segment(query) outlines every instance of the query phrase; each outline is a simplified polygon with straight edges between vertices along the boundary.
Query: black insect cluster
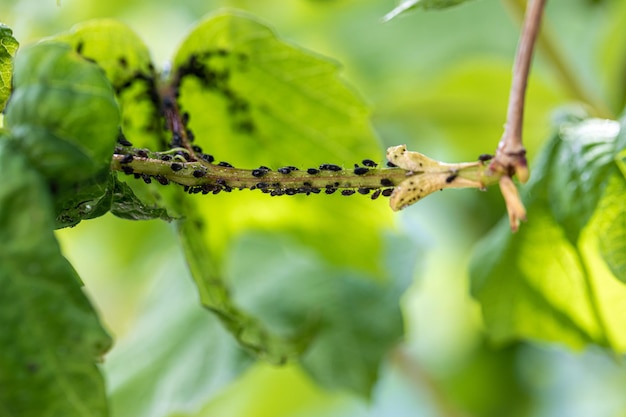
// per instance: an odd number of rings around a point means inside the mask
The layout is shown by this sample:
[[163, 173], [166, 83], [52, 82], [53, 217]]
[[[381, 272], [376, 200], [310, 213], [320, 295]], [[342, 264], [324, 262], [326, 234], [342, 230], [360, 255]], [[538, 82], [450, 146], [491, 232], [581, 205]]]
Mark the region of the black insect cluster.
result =
[[[197, 79], [203, 87], [222, 96], [227, 101], [227, 109], [234, 121], [233, 127], [236, 131], [246, 134], [253, 134], [256, 130], [248, 102], [237, 94], [230, 85], [230, 65], [214, 65], [221, 59], [228, 59], [235, 63], [237, 70], [246, 72], [248, 57], [243, 54], [234, 54], [224, 48], [194, 55], [178, 68], [175, 78], [173, 97], [164, 97], [161, 101], [154, 84], [154, 77], [143, 74], [136, 74], [132, 79], [118, 87], [119, 92], [128, 88], [136, 81], [146, 82], [149, 97], [160, 111], [160, 115], [165, 117], [167, 130], [172, 131], [169, 143], [169, 150], [164, 152], [153, 152], [142, 149], [132, 149], [132, 143], [120, 132], [116, 154], [123, 155], [119, 161], [123, 172], [149, 184], [154, 180], [163, 185], [177, 182], [176, 177], [191, 176], [203, 183], [194, 186], [184, 185], [184, 190], [191, 194], [217, 194], [221, 192], [230, 192], [236, 188], [257, 189], [271, 196], [292, 195], [302, 194], [307, 195], [323, 193], [329, 195], [339, 191], [341, 195], [348, 196], [356, 194], [369, 195], [373, 200], [382, 195], [388, 197], [393, 193], [394, 182], [387, 178], [381, 178], [379, 187], [351, 187], [349, 183], [341, 183], [333, 179], [334, 175], [349, 175], [366, 176], [379, 165], [371, 159], [365, 159], [348, 169], [336, 164], [325, 163], [315, 167], [303, 169], [313, 182], [318, 182], [322, 179], [328, 179], [328, 183], [321, 188], [303, 178], [298, 186], [285, 186], [279, 176], [290, 178], [289, 184], [293, 184], [295, 178], [301, 178], [302, 174], [292, 175], [300, 168], [293, 166], [284, 166], [277, 169], [275, 174], [267, 175], [273, 171], [265, 165], [248, 171], [251, 178], [239, 175], [237, 181], [238, 187], [229, 184], [224, 171], [209, 168], [207, 164], [224, 169], [234, 168], [232, 164], [224, 161], [216, 162], [214, 156], [203, 152], [201, 147], [193, 143], [195, 136], [189, 127], [190, 114], [177, 107], [178, 91], [184, 79], [190, 77]], [[162, 174], [151, 176], [144, 173], [136, 173], [133, 168], [133, 162], [142, 159], [156, 159], [170, 168], [172, 174]], [[172, 122], [173, 118], [178, 118], [178, 123]], [[239, 170], [240, 175], [245, 170]]]

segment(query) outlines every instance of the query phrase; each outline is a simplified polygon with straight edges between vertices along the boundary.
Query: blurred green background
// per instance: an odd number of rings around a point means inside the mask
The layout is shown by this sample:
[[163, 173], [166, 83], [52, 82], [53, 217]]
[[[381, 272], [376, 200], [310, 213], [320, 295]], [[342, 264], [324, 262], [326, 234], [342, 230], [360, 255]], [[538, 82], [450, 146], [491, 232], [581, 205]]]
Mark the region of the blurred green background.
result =
[[[65, 253], [85, 282], [87, 291], [117, 343], [103, 366], [113, 401], [114, 417], [138, 416], [430, 416], [626, 416], [626, 369], [601, 351], [571, 352], [559, 347], [523, 343], [507, 346], [492, 346], [483, 334], [479, 306], [468, 295], [467, 262], [474, 244], [506, 213], [504, 205], [496, 189], [483, 193], [467, 190], [438, 193], [399, 214], [390, 214], [384, 200], [363, 202], [359, 210], [386, 222], [390, 234], [405, 236], [407, 246], [391, 248], [402, 263], [416, 265], [412, 285], [402, 300], [407, 335], [402, 346], [388, 356], [370, 402], [344, 392], [330, 392], [320, 389], [296, 366], [277, 368], [257, 363], [234, 379], [239, 362], [235, 345], [199, 305], [171, 226], [161, 222], [130, 222], [106, 216], [57, 233]], [[381, 140], [380, 155], [363, 155], [383, 161], [385, 146], [407, 143], [408, 147], [444, 161], [469, 161], [494, 150], [504, 123], [511, 71], [519, 28], [513, 0], [477, 0], [442, 12], [417, 12], [383, 24], [380, 18], [397, 5], [395, 0], [213, 0], [145, 1], [29, 0], [3, 0], [1, 20], [12, 28], [22, 45], [69, 29], [73, 24], [93, 18], [114, 17], [130, 25], [150, 47], [156, 65], [163, 67], [194, 22], [221, 8], [240, 8], [261, 17], [284, 39], [334, 59], [343, 66], [343, 76], [373, 108], [373, 124]], [[626, 1], [550, 0], [544, 23], [570, 73], [590, 95], [604, 102], [616, 114], [622, 113], [626, 52]], [[554, 66], [553, 58], [539, 50], [530, 81], [524, 135], [531, 161], [551, 133], [551, 119], [562, 106], [579, 106], [578, 98]], [[236, 227], [264, 229], [272, 242], [273, 216], [262, 208], [255, 219]], [[229, 248], [234, 263], [246, 263], [246, 255]], [[233, 207], [249, 197], [230, 195]], [[204, 360], [213, 354], [225, 359], [219, 363]], [[265, 196], [254, 196], [255, 204], [261, 205]]]

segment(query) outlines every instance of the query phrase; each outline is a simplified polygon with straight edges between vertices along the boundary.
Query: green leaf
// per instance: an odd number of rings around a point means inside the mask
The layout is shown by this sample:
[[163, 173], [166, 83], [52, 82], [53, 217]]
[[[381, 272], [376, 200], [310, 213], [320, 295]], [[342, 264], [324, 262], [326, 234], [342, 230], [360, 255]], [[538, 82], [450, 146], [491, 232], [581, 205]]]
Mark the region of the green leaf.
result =
[[575, 243], [580, 232], [593, 213], [607, 182], [609, 171], [615, 168], [614, 160], [621, 146], [621, 140], [616, 140], [620, 130], [620, 123], [615, 121], [595, 119], [590, 119], [575, 123], [562, 126], [559, 133], [560, 137], [557, 153], [551, 161], [549, 166], [547, 191], [552, 211], [557, 222], [561, 224], [571, 242]]
[[166, 258], [155, 269], [157, 275], [151, 282], [149, 295], [146, 301], [139, 306], [141, 313], [132, 330], [119, 340], [104, 364], [110, 396], [111, 414], [115, 416], [154, 417], [167, 417], [176, 412], [190, 413], [199, 408], [207, 399], [217, 394], [249, 365], [251, 360], [221, 326], [216, 316], [209, 315], [197, 302], [197, 293], [192, 282], [187, 276], [181, 255]]
[[338, 68], [336, 64], [279, 40], [269, 28], [247, 16], [240, 14], [219, 14], [200, 23], [183, 42], [174, 59], [172, 75], [174, 84], [179, 84], [179, 105], [190, 114], [189, 128], [194, 132], [199, 145], [210, 150], [220, 160], [226, 159], [237, 165], [246, 164], [250, 166], [285, 164], [284, 155], [299, 155], [288, 164], [320, 164], [319, 155], [341, 161], [349, 161], [354, 154], [366, 156], [380, 154], [368, 117], [370, 112], [359, 97], [337, 77]]
[[[337, 65], [317, 56], [280, 41], [269, 28], [241, 14], [220, 14], [201, 23], [183, 43], [175, 58], [173, 75], [189, 66], [194, 56], [213, 81], [207, 82], [192, 75], [184, 75], [179, 91], [179, 104], [190, 116], [189, 128], [195, 133], [195, 143], [208, 150], [220, 161], [229, 161], [236, 166], [254, 168], [264, 164], [274, 169], [290, 164], [304, 169], [326, 163], [336, 163], [351, 167], [365, 158], [382, 160], [384, 155], [369, 121], [370, 111], [358, 96], [337, 77]], [[353, 264], [372, 269], [377, 267], [378, 256], [363, 258], [363, 252], [380, 250], [373, 239], [356, 239], [348, 244], [331, 244], [339, 230], [347, 234], [370, 230], [374, 233], [382, 225], [389, 225], [392, 217], [383, 199], [372, 203], [367, 197], [350, 199], [338, 195], [322, 198], [300, 196], [270, 201], [265, 194], [241, 192], [224, 197], [220, 195], [197, 199], [201, 211], [207, 219], [221, 219], [209, 223], [210, 242], [218, 242], [211, 250], [218, 257], [240, 223], [261, 227], [265, 224], [273, 224], [276, 229], [289, 229], [337, 264]], [[256, 128], [244, 131], [237, 126], [244, 121], [250, 121]], [[259, 212], [264, 216], [261, 223]]]
[[0, 321], [4, 324], [0, 336], [0, 400], [3, 415], [24, 417], [48, 415], [77, 416], [108, 416], [103, 380], [95, 364], [110, 347], [111, 340], [102, 328], [94, 311], [82, 290], [80, 280], [73, 268], [61, 254], [53, 232], [52, 205], [44, 182], [23, 156], [13, 150], [12, 141], [2, 140], [0, 144], [0, 176], [3, 180], [0, 186], [0, 308]]
[[168, 215], [167, 210], [156, 205], [148, 205], [139, 199], [134, 193], [132, 189], [125, 183], [115, 179], [112, 190], [111, 213], [119, 218], [130, 220], [142, 220], [161, 219], [169, 222], [176, 219]]
[[622, 282], [626, 283], [626, 198], [626, 180], [621, 175], [616, 175], [608, 185], [606, 191], [605, 196], [600, 202], [596, 211], [595, 218], [592, 222], [595, 226], [597, 233], [600, 238], [598, 242], [600, 253], [613, 274]]
[[[228, 276], [232, 279], [233, 295], [237, 303], [263, 322], [276, 333], [286, 335], [296, 333], [309, 326], [316, 330], [308, 348], [301, 357], [301, 364], [316, 381], [328, 389], [347, 389], [364, 396], [368, 396], [377, 378], [380, 363], [389, 349], [399, 341], [403, 332], [403, 322], [399, 304], [399, 295], [405, 288], [406, 283], [392, 282], [381, 284], [357, 271], [335, 268], [323, 260], [312, 250], [287, 237], [271, 233], [250, 232], [237, 240], [227, 263]], [[400, 271], [397, 275], [399, 279], [411, 274], [412, 269]]]
[[112, 190], [114, 186], [115, 174], [105, 171], [98, 175], [79, 183], [58, 185], [53, 184], [53, 198], [55, 213], [55, 228], [73, 227], [81, 221], [96, 218], [105, 214], [110, 210], [112, 202]]
[[[256, 191], [186, 198], [192, 211], [183, 210], [187, 220], [180, 225], [183, 244], [204, 305], [217, 312], [221, 319], [242, 344], [257, 355], [277, 363], [289, 358], [301, 360], [309, 374], [329, 388], [343, 388], [368, 395], [384, 352], [398, 339], [402, 328], [398, 305], [401, 285], [395, 285], [396, 270], [383, 262], [387, 248], [382, 237], [384, 229], [391, 226], [391, 214], [384, 200], [372, 201], [363, 195], [350, 198], [342, 196], [298, 196], [273, 199]], [[183, 43], [174, 61], [171, 81], [179, 94], [178, 105], [191, 116], [188, 126], [195, 134], [195, 143], [208, 150], [220, 160], [247, 167], [295, 165], [303, 169], [333, 162], [351, 167], [365, 158], [375, 159], [383, 154], [369, 123], [369, 109], [337, 76], [337, 65], [278, 40], [270, 29], [246, 16], [238, 14], [220, 14], [201, 23]], [[266, 254], [278, 237], [286, 238], [298, 248], [305, 248], [324, 266], [306, 278], [300, 270], [289, 268], [287, 276], [282, 270], [289, 262], [286, 249], [272, 256], [276, 269], [253, 254]], [[274, 232], [263, 243], [256, 239], [245, 255], [237, 250], [243, 232], [270, 229]], [[324, 293], [294, 290], [302, 283], [313, 290], [317, 282], [328, 288], [329, 304], [320, 309]], [[231, 270], [233, 252], [237, 254], [236, 263], [253, 271], [255, 280]], [[349, 311], [350, 305], [368, 305], [372, 310]], [[346, 364], [340, 371], [333, 359], [339, 356]], [[270, 298], [272, 291], [276, 295], [288, 293], [290, 297]], [[363, 349], [362, 354], [354, 354], [355, 349]]]
[[517, 234], [512, 236], [506, 222], [501, 222], [495, 230], [485, 237], [475, 252], [470, 268], [472, 283], [472, 293], [481, 304], [484, 320], [490, 336], [497, 343], [505, 343], [519, 338], [562, 343], [580, 350], [588, 343], [603, 343], [603, 335], [594, 310], [595, 300], [591, 300], [587, 281], [578, 252], [568, 241], [559, 225], [552, 219], [549, 212], [538, 204], [528, 206], [530, 217]]
[[1, 23], [0, 24], [0, 112], [3, 110], [7, 100], [11, 93], [13, 68], [13, 59], [19, 46], [17, 40], [13, 37], [11, 28]]
[[548, 342], [557, 342], [579, 349], [591, 343], [609, 347], [618, 352], [626, 352], [626, 333], [623, 326], [623, 305], [626, 301], [626, 287], [616, 279], [621, 271], [623, 259], [621, 233], [624, 214], [623, 194], [624, 180], [615, 163], [615, 158], [623, 143], [626, 133], [618, 122], [591, 119], [566, 123], [540, 155], [525, 197], [530, 220], [515, 234], [510, 234], [504, 221], [481, 242], [474, 255], [470, 269], [473, 295], [480, 301], [486, 326], [492, 339], [500, 343], [522, 338]]
[[458, 5], [470, 0], [403, 0], [396, 8], [384, 16], [383, 20], [388, 21], [398, 16], [416, 8], [431, 9], [443, 9]]
[[125, 137], [137, 147], [145, 147], [157, 151], [166, 143], [162, 130], [162, 120], [159, 113], [160, 105], [156, 89], [156, 81], [157, 77], [148, 48], [134, 31], [121, 22], [110, 19], [97, 19], [78, 24], [69, 31], [54, 37], [54, 39], [68, 44], [81, 55], [93, 61], [104, 70], [116, 93], [122, 112], [122, 129]]
[[143, 220], [160, 219], [168, 222], [175, 219], [168, 215], [166, 209], [160, 207], [156, 204], [149, 204], [141, 200], [126, 183], [119, 181], [115, 173], [106, 172], [85, 182], [70, 185], [54, 191], [54, 197], [56, 220], [56, 228], [73, 227], [81, 221], [96, 218], [109, 212], [118, 217], [129, 220]]
[[212, 311], [217, 315], [224, 325], [243, 347], [258, 357], [275, 364], [281, 364], [298, 357], [306, 346], [306, 342], [310, 335], [306, 332], [281, 337], [268, 331], [259, 321], [240, 310], [233, 302], [223, 275], [219, 270], [214, 259], [214, 255], [209, 250], [203, 237], [204, 222], [194, 210], [192, 205], [187, 204], [184, 211], [186, 218], [177, 222], [178, 231], [189, 268], [200, 294], [200, 299], [203, 306]]
[[88, 180], [108, 169], [119, 129], [119, 111], [110, 85], [100, 68], [82, 58], [65, 45], [52, 42], [45, 42], [21, 50], [15, 61], [14, 91], [6, 109], [5, 124], [14, 138], [18, 139], [19, 147], [27, 156], [32, 166], [41, 172], [49, 182], [62, 186]]

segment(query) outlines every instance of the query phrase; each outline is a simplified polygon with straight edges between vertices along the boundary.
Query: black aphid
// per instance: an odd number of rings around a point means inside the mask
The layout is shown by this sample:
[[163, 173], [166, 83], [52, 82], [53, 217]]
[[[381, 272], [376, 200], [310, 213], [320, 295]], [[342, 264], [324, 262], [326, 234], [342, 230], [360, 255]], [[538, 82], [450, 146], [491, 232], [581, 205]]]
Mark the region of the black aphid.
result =
[[169, 180], [165, 177], [161, 175], [157, 175], [156, 178], [158, 182], [162, 185], [167, 185], [169, 184]]
[[134, 173], [133, 175], [135, 179], [139, 179], [143, 176], [142, 175], [138, 173]]
[[292, 171], [297, 171], [300, 169], [294, 166], [287, 166], [284, 168], [287, 168], [291, 170]]
[[177, 151], [176, 150], [175, 155], [177, 155], [183, 157], [185, 160], [190, 161], [191, 159], [189, 153], [181, 150]]
[[479, 161], [484, 162], [491, 160], [493, 157], [493, 155], [489, 154], [480, 154], [478, 158]]
[[141, 177], [146, 184], [150, 184], [151, 183], [151, 179], [149, 175], [145, 174], [142, 174]]
[[232, 187], [228, 186], [229, 185], [224, 185], [223, 187], [223, 191], [227, 192], [231, 192], [232, 191]]
[[321, 164], [319, 167], [320, 170], [336, 171], [340, 171], [343, 169], [339, 166], [334, 164]]
[[213, 156], [209, 154], [200, 154], [200, 158], [201, 158], [205, 161], [209, 163], [211, 163], [215, 160]]
[[179, 171], [183, 169], [183, 165], [179, 163], [172, 163], [170, 166], [171, 170], [175, 172]]
[[318, 188], [311, 188], [310, 191], [311, 192], [315, 194], [318, 194], [322, 191]]
[[200, 146], [196, 145], [192, 145], [192, 150], [197, 153], [202, 153], [202, 148]]
[[183, 112], [181, 115], [181, 120], [184, 125], [187, 125], [189, 121], [190, 117], [190, 116], [188, 112]]
[[297, 190], [293, 188], [289, 188], [285, 189], [285, 194], [290, 195], [295, 195], [297, 192]]
[[204, 176], [206, 171], [198, 169], [193, 171], [193, 176], [196, 178], [200, 178]]
[[268, 184], [264, 182], [260, 182], [256, 184], [256, 187], [260, 189], [264, 189], [268, 188], [269, 184]]
[[325, 193], [329, 195], [334, 193], [338, 190], [337, 189], [333, 187], [329, 187], [327, 186], [325, 190]]
[[392, 168], [394, 168], [398, 166], [393, 163], [389, 161], [385, 164], [389, 167]]
[[267, 171], [262, 169], [255, 169], [253, 170], [252, 171], [252, 175], [255, 177], [260, 178], [266, 175], [267, 173]]
[[216, 184], [220, 185], [224, 187], [227, 185], [225, 184], [227, 184], [225, 179], [220, 178], [216, 180]]
[[260, 166], [259, 169], [262, 169], [266, 171], [271, 171], [271, 169], [269, 167], [265, 166]]
[[459, 176], [456, 174], [452, 174], [446, 178], [446, 183], [451, 183]]
[[281, 167], [280, 169], [279, 167], [277, 171], [282, 174], [284, 174], [286, 175], [291, 173], [292, 171], [293, 170], [289, 167]]
[[121, 167], [122, 171], [127, 175], [133, 174], [134, 171], [132, 167], [125, 165]]
[[163, 102], [164, 107], [168, 109], [173, 109], [174, 107], [174, 102], [168, 97], [164, 97]]
[[132, 143], [126, 139], [126, 138], [120, 131], [120, 133], [118, 136], [117, 141], [120, 145], [125, 146], [132, 146]]
[[369, 170], [369, 169], [365, 167], [356, 167], [354, 170], [354, 174], [359, 175], [363, 175], [370, 171]]
[[161, 155], [160, 158], [162, 161], [168, 161], [172, 160], [172, 156], [170, 155]]
[[390, 188], [383, 190], [381, 193], [383, 196], [388, 197], [392, 194], [393, 190], [393, 188]]
[[377, 167], [378, 164], [372, 160], [368, 159], [364, 159], [362, 162], [363, 165], [369, 167]]
[[233, 165], [229, 164], [231, 163], [226, 162], [222, 162], [224, 161], [218, 163], [218, 166], [224, 167], [233, 168]]
[[380, 196], [381, 192], [380, 188], [379, 190], [378, 188], [377, 191], [376, 189], [372, 195], [371, 194], [371, 199], [374, 200], [375, 200]]
[[183, 145], [183, 139], [181, 135], [177, 132], [174, 132], [172, 135], [172, 139], [170, 143], [170, 146], [173, 147], [182, 147]]
[[144, 158], [148, 158], [148, 153], [144, 150], [141, 149], [136, 151], [137, 156]]
[[318, 174], [320, 171], [318, 169], [312, 168], [308, 168], [307, 171], [308, 174], [313, 175]]
[[364, 195], [366, 195], [370, 193], [371, 189], [366, 187], [362, 187], [358, 188], [358, 193]]
[[346, 189], [341, 191], [341, 194], [345, 196], [349, 196], [355, 194], [355, 191], [350, 189]]
[[134, 158], [132, 154], [127, 154], [120, 160], [120, 164], [127, 164], [133, 161]]

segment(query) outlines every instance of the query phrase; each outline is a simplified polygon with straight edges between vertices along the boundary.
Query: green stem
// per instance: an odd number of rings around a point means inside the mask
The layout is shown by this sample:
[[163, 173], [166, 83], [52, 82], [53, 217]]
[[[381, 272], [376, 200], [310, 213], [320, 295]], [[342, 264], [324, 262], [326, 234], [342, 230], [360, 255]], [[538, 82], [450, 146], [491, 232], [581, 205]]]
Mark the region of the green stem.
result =
[[[598, 117], [615, 119], [615, 115], [605, 103], [587, 89], [572, 70], [573, 66], [569, 63], [563, 55], [548, 24], [544, 24], [538, 38], [537, 43], [543, 55], [557, 74], [558, 78], [573, 97], [590, 106]], [[521, 24], [523, 21], [526, 4], [526, 0], [506, 0], [505, 3], [516, 21]]]
[[[314, 190], [332, 190], [351, 189], [366, 194], [373, 190], [383, 188], [390, 189], [406, 178], [407, 174], [405, 170], [398, 168], [368, 169], [366, 173], [356, 174], [355, 169], [336, 171], [320, 171], [312, 175], [305, 170], [295, 170], [285, 174], [275, 171], [254, 170], [225, 167], [200, 161], [184, 162], [175, 159], [164, 161], [161, 158], [163, 154], [141, 150], [130, 149], [126, 154], [118, 153], [114, 155], [111, 166], [112, 169], [139, 176], [148, 176], [164, 183], [170, 182], [193, 188], [203, 189], [208, 191], [238, 189], [260, 189], [268, 192], [282, 190], [278, 193], [303, 193], [307, 194], [320, 192]], [[129, 154], [134, 156], [131, 162], [122, 163]], [[138, 152], [147, 156], [137, 156]]]

